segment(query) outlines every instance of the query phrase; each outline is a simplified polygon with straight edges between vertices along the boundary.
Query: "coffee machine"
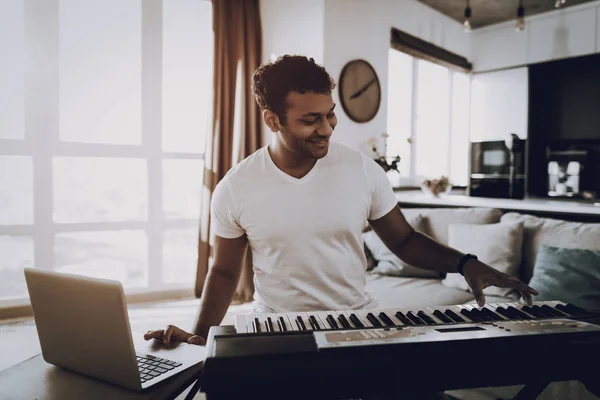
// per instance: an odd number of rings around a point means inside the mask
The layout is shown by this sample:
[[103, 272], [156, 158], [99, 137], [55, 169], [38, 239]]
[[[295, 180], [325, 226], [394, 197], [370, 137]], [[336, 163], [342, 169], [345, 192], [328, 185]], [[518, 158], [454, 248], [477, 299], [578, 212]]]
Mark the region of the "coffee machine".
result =
[[548, 163], [547, 167], [548, 177], [548, 196], [552, 197], [575, 198], [595, 198], [598, 187], [595, 177], [596, 172], [594, 167], [597, 159], [589, 149], [580, 149], [571, 149], [555, 150], [547, 149], [547, 155]]

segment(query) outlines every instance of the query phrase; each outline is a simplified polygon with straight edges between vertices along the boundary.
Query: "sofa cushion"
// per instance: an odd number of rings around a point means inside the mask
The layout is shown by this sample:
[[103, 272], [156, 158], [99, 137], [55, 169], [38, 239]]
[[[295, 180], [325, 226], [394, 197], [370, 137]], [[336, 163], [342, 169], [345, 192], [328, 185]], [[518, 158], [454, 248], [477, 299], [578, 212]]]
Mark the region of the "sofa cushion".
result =
[[[463, 224], [449, 224], [449, 246], [454, 248], [464, 253], [471, 253], [477, 255], [479, 260], [502, 272], [518, 278], [521, 261], [521, 252], [523, 236], [523, 225], [519, 222], [514, 223], [507, 222], [501, 223], [481, 225]], [[457, 273], [447, 275], [442, 282], [445, 286], [463, 290], [471, 290], [463, 276]], [[490, 286], [483, 290], [484, 295], [507, 296], [513, 289]]]
[[441, 284], [441, 279], [406, 278], [400, 277], [393, 277], [366, 272], [366, 289], [378, 300], [375, 308], [401, 308], [414, 307], [416, 308], [428, 306], [462, 304], [474, 298], [472, 294], [464, 291], [446, 287]]
[[[362, 234], [365, 245], [375, 261], [375, 266], [372, 270], [373, 273], [392, 276], [405, 277], [440, 278], [440, 273], [436, 271], [432, 271], [419, 268], [410, 265], [404, 262], [389, 250], [373, 229]], [[408, 216], [406, 221], [417, 231], [423, 231], [423, 220], [420, 214]]]
[[423, 217], [424, 223], [424, 233], [436, 240], [444, 244], [448, 244], [448, 225], [453, 223], [474, 224], [491, 224], [499, 222], [502, 214], [501, 210], [489, 208], [463, 208], [409, 208], [401, 210], [407, 218], [412, 215], [419, 214]]
[[523, 250], [523, 266], [521, 272], [521, 279], [528, 284], [533, 274], [537, 250], [541, 245], [545, 245], [557, 247], [596, 250], [600, 250], [600, 223], [584, 223], [545, 218], [513, 212], [505, 213], [501, 218], [502, 222], [522, 222], [524, 227]]
[[600, 251], [577, 249], [567, 249], [542, 245], [538, 250], [533, 276], [530, 282], [531, 286], [538, 290], [539, 295], [535, 297], [536, 301], [557, 300], [567, 302], [588, 310], [600, 311]]

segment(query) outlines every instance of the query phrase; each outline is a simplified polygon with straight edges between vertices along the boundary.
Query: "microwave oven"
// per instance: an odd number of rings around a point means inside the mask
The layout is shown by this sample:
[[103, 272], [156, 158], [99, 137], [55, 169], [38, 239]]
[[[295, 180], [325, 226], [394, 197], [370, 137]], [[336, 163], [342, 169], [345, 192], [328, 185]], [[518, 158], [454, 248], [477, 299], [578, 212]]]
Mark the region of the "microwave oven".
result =
[[[504, 141], [484, 141], [471, 143], [470, 172], [467, 195], [478, 197], [507, 198], [524, 198], [525, 194], [525, 140], [518, 139], [513, 141], [512, 154]], [[513, 179], [511, 182], [511, 155], [514, 169]]]

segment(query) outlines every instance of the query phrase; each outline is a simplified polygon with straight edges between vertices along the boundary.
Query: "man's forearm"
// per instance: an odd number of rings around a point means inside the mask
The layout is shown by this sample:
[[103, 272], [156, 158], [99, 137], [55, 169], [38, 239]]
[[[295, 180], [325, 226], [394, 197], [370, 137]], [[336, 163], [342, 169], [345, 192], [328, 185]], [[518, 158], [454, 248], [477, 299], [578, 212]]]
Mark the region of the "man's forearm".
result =
[[197, 319], [194, 326], [193, 333], [207, 339], [209, 328], [212, 326], [220, 325], [227, 311], [233, 297], [237, 284], [237, 280], [233, 277], [220, 274], [214, 267], [209, 272], [202, 296], [200, 307]]
[[394, 253], [402, 260], [411, 265], [419, 268], [447, 273], [457, 272], [457, 267], [461, 258], [464, 254], [456, 250], [438, 242], [428, 236], [416, 231], [414, 231], [405, 241], [397, 243]]

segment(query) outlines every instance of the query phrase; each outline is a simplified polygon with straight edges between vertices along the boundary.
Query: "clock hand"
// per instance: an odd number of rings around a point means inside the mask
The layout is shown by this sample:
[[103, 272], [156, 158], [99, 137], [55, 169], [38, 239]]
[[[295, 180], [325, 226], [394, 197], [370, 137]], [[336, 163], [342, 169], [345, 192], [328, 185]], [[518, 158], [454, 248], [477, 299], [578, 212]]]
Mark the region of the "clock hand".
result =
[[371, 81], [366, 84], [366, 85], [350, 96], [350, 99], [354, 99], [360, 96], [373, 84], [377, 81], [377, 78], [373, 78]]

